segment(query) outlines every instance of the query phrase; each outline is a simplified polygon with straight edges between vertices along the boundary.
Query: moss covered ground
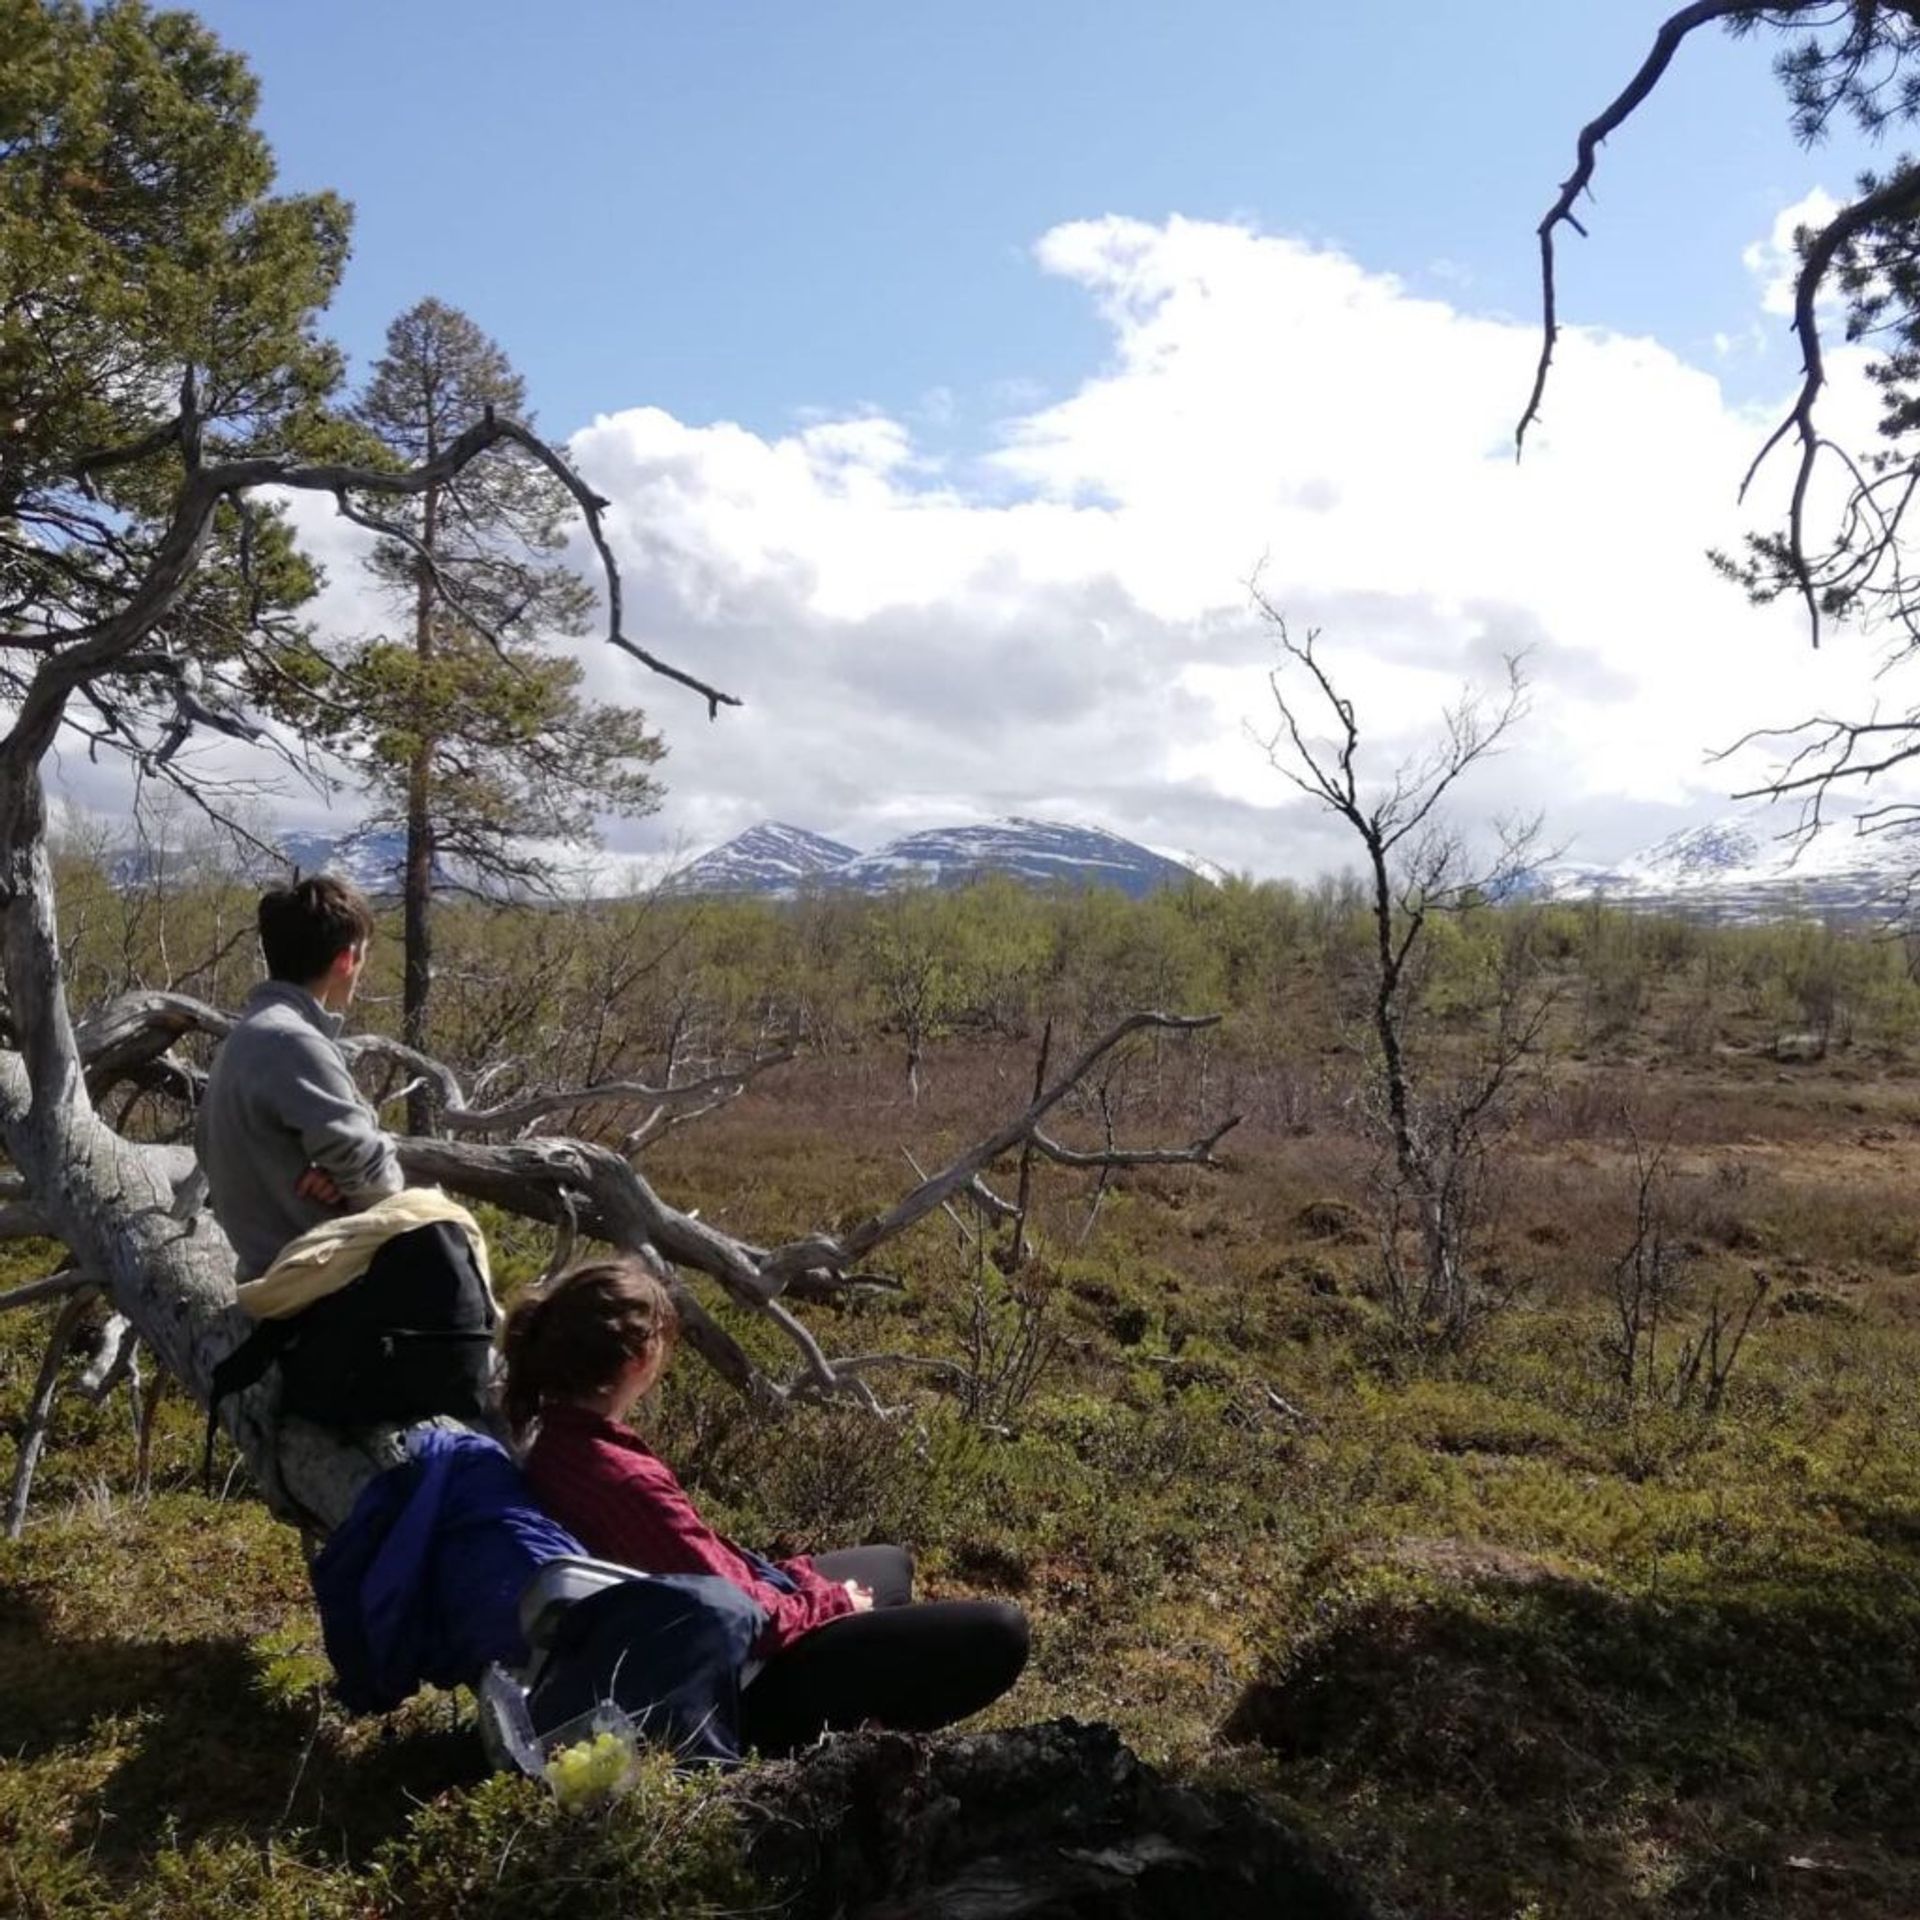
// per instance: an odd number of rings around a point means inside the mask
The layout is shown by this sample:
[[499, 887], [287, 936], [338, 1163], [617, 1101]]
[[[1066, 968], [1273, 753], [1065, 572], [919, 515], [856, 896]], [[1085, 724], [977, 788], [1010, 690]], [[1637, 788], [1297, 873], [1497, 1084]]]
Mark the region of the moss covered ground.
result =
[[[809, 1409], [766, 1427], [683, 1359], [651, 1412], [659, 1439], [720, 1525], [776, 1548], [900, 1538], [918, 1550], [926, 1590], [1013, 1595], [1035, 1620], [1034, 1665], [997, 1719], [1102, 1718], [1176, 1774], [1253, 1791], [1334, 1844], [1384, 1894], [1418, 1915], [1913, 1915], [1920, 1899], [1920, 1101], [1898, 1067], [1854, 1058], [1792, 1070], [1737, 1057], [1573, 1065], [1512, 1146], [1497, 1250], [1514, 1299], [1460, 1354], [1410, 1354], [1369, 1296], [1363, 1147], [1337, 1124], [1248, 1126], [1227, 1173], [1152, 1172], [1102, 1200], [1063, 1176], [1047, 1183], [1034, 1268], [1047, 1354], [1034, 1384], [969, 1422], [955, 1394], [901, 1376], [893, 1420]], [[163, 1411], [151, 1493], [136, 1492], [127, 1408], [63, 1400], [25, 1539], [0, 1549], [0, 1911], [24, 1914], [718, 1914], [779, 1901], [741, 1867], [732, 1800], [661, 1773], [610, 1817], [561, 1817], [531, 1785], [483, 1781], [466, 1700], [434, 1695], [385, 1721], [349, 1722], [327, 1700], [297, 1542], [236, 1482], [217, 1500], [196, 1490], [197, 1418], [177, 1401]], [[918, 1107], [866, 1056], [811, 1060], [655, 1153], [649, 1171], [678, 1200], [754, 1235], [844, 1218], [903, 1184], [902, 1142], [928, 1165], [1020, 1086], [1024, 1059], [978, 1045], [938, 1053]], [[1711, 1297], [1765, 1271], [1769, 1293], [1717, 1415], [1621, 1394], [1607, 1348], [1606, 1270], [1628, 1231], [1631, 1176], [1616, 1117], [1628, 1097], [1674, 1140], [1670, 1208], [1690, 1266], [1668, 1361]], [[990, 1270], [976, 1322], [977, 1264], [944, 1219], [897, 1251], [904, 1292], [808, 1310], [832, 1347], [963, 1355], [977, 1323], [1004, 1340], [1016, 1317]], [[18, 1419], [45, 1326], [23, 1313], [0, 1318], [0, 1422]], [[501, 1222], [507, 1273], [532, 1272], [545, 1245]]]

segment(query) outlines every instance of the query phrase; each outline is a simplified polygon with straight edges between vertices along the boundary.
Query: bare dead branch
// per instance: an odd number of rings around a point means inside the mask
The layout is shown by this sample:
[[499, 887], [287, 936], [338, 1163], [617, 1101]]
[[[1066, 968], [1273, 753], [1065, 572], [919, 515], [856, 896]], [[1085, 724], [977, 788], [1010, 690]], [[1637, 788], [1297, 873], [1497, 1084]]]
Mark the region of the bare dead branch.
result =
[[[1005, 1255], [1006, 1265], [1009, 1272], [1023, 1263], [1027, 1250], [1026, 1224], [1030, 1208], [1032, 1166], [1038, 1130], [1029, 1134], [1022, 1146], [1010, 1232]], [[1044, 1025], [1035, 1063], [1032, 1097], [1037, 1100], [1044, 1091], [1053, 1038], [1053, 1021], [1050, 1016]], [[975, 1185], [986, 1192], [984, 1181], [976, 1180]]]
[[1060, 1166], [1079, 1169], [1125, 1169], [1145, 1166], [1192, 1165], [1214, 1168], [1221, 1164], [1214, 1156], [1214, 1149], [1225, 1135], [1240, 1124], [1244, 1115], [1235, 1115], [1225, 1120], [1208, 1134], [1185, 1147], [1175, 1148], [1073, 1150], [1036, 1130], [1030, 1139], [1036, 1152]]
[[486, 641], [503, 663], [513, 665], [508, 648], [498, 629], [477, 612], [461, 592], [457, 581], [449, 577], [431, 548], [404, 525], [354, 506], [344, 490], [335, 494], [336, 510], [349, 522], [404, 547], [430, 576], [435, 591], [461, 621]]
[[[1789, 580], [1807, 615], [1812, 643], [1818, 647], [1825, 613], [1848, 605], [1884, 567], [1892, 571], [1891, 596], [1910, 643], [1920, 640], [1900, 550], [1900, 527], [1914, 493], [1915, 473], [1896, 471], [1870, 479], [1846, 450], [1819, 434], [1815, 411], [1827, 379], [1817, 302], [1829, 278], [1857, 244], [1870, 235], [1898, 230], [1920, 212], [1920, 168], [1903, 161], [1890, 178], [1870, 187], [1802, 241], [1803, 256], [1795, 278], [1792, 325], [1802, 353], [1802, 381], [1792, 407], [1759, 449], [1739, 489], [1742, 501], [1768, 457], [1791, 435], [1799, 444], [1784, 536], [1754, 541], [1754, 550]], [[1876, 132], [1896, 111], [1873, 103], [1873, 96], [1892, 88], [1897, 59], [1888, 50], [1881, 15], [1894, 14], [1920, 25], [1920, 11], [1907, 0], [1849, 6], [1813, 0], [1762, 8], [1732, 0], [1700, 0], [1673, 13], [1660, 27], [1648, 55], [1627, 85], [1578, 136], [1576, 164], [1538, 228], [1541, 261], [1542, 341], [1534, 382], [1515, 434], [1516, 460], [1541, 409], [1557, 343], [1556, 238], [1562, 225], [1586, 233], [1572, 209], [1591, 188], [1600, 143], [1635, 113], [1660, 83], [1685, 39], [1709, 24], [1849, 27], [1844, 44], [1813, 63], [1832, 62], [1833, 73], [1822, 88], [1810, 78], [1795, 84], [1796, 126], [1803, 139], [1817, 139], [1842, 101], [1851, 101], [1867, 129]], [[1852, 488], [1831, 550], [1818, 564], [1809, 556], [1806, 519], [1813, 479], [1823, 455], [1845, 468]], [[1744, 580], [1754, 597], [1771, 599], [1773, 589], [1762, 584], [1758, 559], [1745, 571], [1717, 555], [1722, 570]], [[1876, 78], [1868, 69], [1876, 54], [1886, 56], [1887, 71]]]
[[790, 1242], [768, 1254], [761, 1270], [765, 1280], [776, 1293], [789, 1274], [817, 1266], [841, 1270], [855, 1263], [883, 1242], [906, 1230], [954, 1195], [966, 1189], [985, 1168], [1023, 1142], [1045, 1116], [1109, 1052], [1134, 1033], [1151, 1028], [1182, 1032], [1198, 1031], [1218, 1024], [1219, 1015], [1178, 1016], [1157, 1012], [1138, 1012], [1126, 1017], [1091, 1044], [1023, 1113], [968, 1149], [886, 1211], [837, 1236], [816, 1235]]
[[4, 1523], [5, 1538], [16, 1542], [22, 1535], [36, 1467], [45, 1443], [61, 1369], [96, 1288], [87, 1282], [68, 1299], [57, 1316], [30, 1399], [22, 1429]]
[[[980, 1210], [989, 1217], [1005, 1223], [1021, 1217], [1021, 1210], [1016, 1203], [1010, 1202], [992, 1188], [981, 1175], [976, 1175], [966, 1186], [964, 1191]], [[953, 1216], [968, 1241], [974, 1237], [972, 1229], [965, 1226], [948, 1202], [942, 1202], [943, 1209]]]
[[120, 1384], [128, 1382], [137, 1403], [139, 1381], [137, 1355], [139, 1341], [137, 1330], [125, 1316], [112, 1310], [101, 1330], [99, 1346], [76, 1379], [74, 1390], [97, 1406]]
[[233, 1017], [191, 996], [165, 991], [146, 991], [123, 996], [86, 1014], [75, 1026], [76, 1043], [85, 1062], [88, 1088], [96, 1099], [112, 1085], [164, 1056], [179, 1040], [194, 1032], [222, 1040], [233, 1029]]
[[0, 1295], [0, 1312], [43, 1303], [47, 1300], [94, 1288], [97, 1284], [92, 1278], [76, 1269], [69, 1268], [37, 1281], [25, 1284]]
[[437, 1117], [449, 1130], [458, 1133], [513, 1131], [556, 1113], [594, 1104], [652, 1103], [657, 1115], [697, 1106], [709, 1112], [723, 1098], [738, 1095], [756, 1075], [794, 1060], [797, 1049], [787, 1046], [756, 1057], [739, 1068], [676, 1086], [656, 1086], [640, 1080], [611, 1080], [577, 1088], [550, 1090], [487, 1109], [445, 1108]]
[[1270, 1384], [1262, 1382], [1262, 1394], [1267, 1408], [1282, 1417], [1310, 1428], [1317, 1424], [1310, 1415], [1284, 1396]]
[[[657, 1086], [641, 1080], [611, 1080], [576, 1088], [546, 1090], [488, 1108], [470, 1107], [456, 1075], [443, 1062], [386, 1035], [362, 1034], [343, 1038], [341, 1049], [351, 1063], [386, 1059], [418, 1077], [433, 1093], [438, 1124], [457, 1134], [516, 1131], [553, 1114], [596, 1104], [652, 1103], [656, 1114], [708, 1111], [739, 1093], [759, 1074], [794, 1060], [797, 1049], [785, 1045], [726, 1071], [677, 1086]], [[93, 1097], [165, 1055], [178, 1040], [195, 1031], [219, 1040], [232, 1031], [234, 1017], [189, 995], [152, 989], [121, 997], [85, 1015], [75, 1032]]]
[[561, 1211], [561, 1218], [556, 1229], [554, 1245], [547, 1264], [535, 1286], [542, 1288], [550, 1286], [572, 1263], [579, 1238], [578, 1208], [571, 1195], [562, 1189], [557, 1196]]
[[1572, 211], [1583, 194], [1589, 194], [1599, 148], [1651, 95], [1685, 40], [1703, 26], [1752, 10], [1749, 0], [1697, 0], [1670, 16], [1657, 31], [1652, 48], [1628, 84], [1577, 137], [1576, 165], [1538, 226], [1541, 261], [1542, 309], [1542, 348], [1532, 390], [1515, 432], [1516, 459], [1520, 457], [1528, 429], [1538, 416], [1549, 376], [1558, 335], [1555, 274], [1557, 230], [1564, 224], [1585, 238], [1586, 229]]
[[1802, 383], [1790, 412], [1761, 447], [1742, 482], [1739, 497], [1744, 500], [1762, 463], [1791, 432], [1801, 444], [1790, 501], [1786, 556], [1808, 614], [1812, 643], [1817, 648], [1820, 640], [1821, 598], [1805, 546], [1805, 506], [1820, 453], [1831, 446], [1817, 431], [1814, 412], [1827, 378], [1816, 306], [1820, 291], [1839, 254], [1860, 234], [1882, 221], [1910, 217], [1920, 209], [1920, 168], [1907, 167], [1870, 194], [1864, 194], [1833, 217], [1808, 243], [1795, 285], [1793, 328], [1803, 356]]

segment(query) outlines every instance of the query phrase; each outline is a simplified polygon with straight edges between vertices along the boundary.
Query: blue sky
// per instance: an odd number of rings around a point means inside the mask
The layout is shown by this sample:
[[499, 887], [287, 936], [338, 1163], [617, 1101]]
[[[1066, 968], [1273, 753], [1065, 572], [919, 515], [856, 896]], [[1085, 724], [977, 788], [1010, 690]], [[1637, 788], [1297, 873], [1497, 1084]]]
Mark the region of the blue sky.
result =
[[[1538, 350], [1535, 224], [1571, 163], [1576, 132], [1632, 74], [1664, 10], [1661, 0], [1362, 0], [1346, 5], [1240, 0], [788, 5], [212, 0], [205, 17], [253, 60], [286, 185], [336, 187], [357, 204], [355, 252], [332, 324], [362, 364], [394, 314], [427, 293], [463, 306], [521, 366], [542, 421], [608, 497], [636, 636], [747, 699], [722, 722], [590, 643], [583, 655], [597, 693], [646, 704], [669, 738], [667, 807], [608, 836], [637, 858], [699, 848], [770, 816], [868, 847], [916, 827], [1016, 813], [1083, 820], [1259, 873], [1309, 875], [1347, 852], [1267, 764], [1273, 636], [1249, 607], [1249, 576], [1298, 620], [1319, 622], [1384, 768], [1417, 749], [1458, 691], [1528, 649], [1535, 715], [1470, 806], [1546, 809], [1553, 837], [1600, 861], [1721, 811], [1744, 771], [1705, 757], [1744, 729], [1871, 698], [1872, 647], [1843, 637], [1816, 661], [1789, 610], [1754, 613], [1704, 565], [1705, 549], [1739, 543], [1738, 478], [1794, 380], [1779, 283], [1797, 206], [1847, 189], [1863, 157], [1844, 143], [1809, 155], [1791, 139], [1767, 44], [1704, 36], [1603, 157], [1590, 240], [1566, 246], [1560, 292], [1571, 331], [1540, 439], [1516, 473], [1509, 438]], [[379, 623], [353, 535], [304, 504], [301, 526], [331, 578], [320, 618], [344, 634]], [[1836, 356], [1833, 425], [1864, 444], [1873, 418], [1856, 358]], [[313, 797], [291, 792], [283, 815], [318, 826]]]
[[[1030, 244], [1056, 223], [1106, 214], [1232, 219], [1341, 245], [1365, 262], [1496, 311], [1531, 311], [1536, 291], [1532, 228], [1570, 162], [1574, 132], [1638, 63], [1664, 5], [1627, 0], [1360, 0], [1340, 6], [1294, 0], [968, 0], [968, 5], [659, 0], [330, 0], [326, 6], [220, 0], [199, 10], [257, 66], [265, 122], [291, 186], [334, 186], [357, 204], [355, 256], [335, 316], [340, 337], [364, 354], [396, 311], [428, 292], [468, 308], [517, 358], [547, 425], [570, 430], [603, 410], [654, 403], [689, 421], [728, 419], [776, 432], [807, 408], [913, 413], [937, 389], [953, 395], [959, 428], [981, 431], [1023, 382], [1057, 395], [1096, 364], [1105, 340], [1085, 305], [1032, 271]], [[1704, 36], [1606, 157], [1594, 237], [1567, 264], [1569, 313], [1695, 349], [1743, 308], [1740, 250], [1817, 175], [1844, 182], [1844, 158], [1811, 163], [1788, 135], [1765, 47]]]

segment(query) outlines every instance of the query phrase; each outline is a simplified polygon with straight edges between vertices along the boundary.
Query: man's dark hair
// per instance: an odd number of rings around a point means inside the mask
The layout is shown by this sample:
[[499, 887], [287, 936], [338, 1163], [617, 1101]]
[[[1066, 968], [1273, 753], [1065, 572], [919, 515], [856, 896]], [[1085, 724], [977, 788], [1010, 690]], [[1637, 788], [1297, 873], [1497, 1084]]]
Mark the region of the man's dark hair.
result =
[[335, 876], [325, 874], [297, 880], [290, 885], [268, 890], [258, 905], [259, 940], [271, 979], [306, 985], [325, 975], [338, 953], [368, 940], [375, 926], [370, 906], [357, 889]]

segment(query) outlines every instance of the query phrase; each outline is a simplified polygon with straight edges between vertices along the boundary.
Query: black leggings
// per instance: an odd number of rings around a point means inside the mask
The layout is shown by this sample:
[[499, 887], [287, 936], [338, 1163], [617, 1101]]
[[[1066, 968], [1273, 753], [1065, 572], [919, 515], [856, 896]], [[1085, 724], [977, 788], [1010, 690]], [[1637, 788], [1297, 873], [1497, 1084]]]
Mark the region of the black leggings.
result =
[[879, 1545], [816, 1555], [813, 1565], [828, 1580], [855, 1580], [873, 1591], [874, 1611], [832, 1619], [773, 1656], [742, 1694], [742, 1743], [767, 1755], [790, 1752], [827, 1730], [854, 1728], [868, 1721], [896, 1729], [932, 1730], [977, 1712], [1012, 1686], [1028, 1658], [1028, 1627], [1021, 1609], [1001, 1601], [911, 1602], [912, 1561], [904, 1549]]

